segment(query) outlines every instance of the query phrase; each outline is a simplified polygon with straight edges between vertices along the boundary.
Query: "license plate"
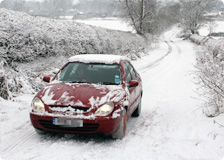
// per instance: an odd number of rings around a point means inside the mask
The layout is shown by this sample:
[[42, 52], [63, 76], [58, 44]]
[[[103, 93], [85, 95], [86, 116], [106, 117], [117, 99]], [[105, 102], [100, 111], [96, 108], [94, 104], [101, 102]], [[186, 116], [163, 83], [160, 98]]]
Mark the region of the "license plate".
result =
[[53, 125], [56, 125], [68, 127], [83, 127], [83, 120], [75, 120], [60, 118], [53, 118]]

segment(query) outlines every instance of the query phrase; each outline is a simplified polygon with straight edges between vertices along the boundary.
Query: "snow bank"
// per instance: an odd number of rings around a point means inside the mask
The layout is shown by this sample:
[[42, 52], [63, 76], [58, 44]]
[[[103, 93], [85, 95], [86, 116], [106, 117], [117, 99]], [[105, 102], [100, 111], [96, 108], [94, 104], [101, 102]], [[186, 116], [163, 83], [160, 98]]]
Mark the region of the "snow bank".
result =
[[190, 37], [191, 41], [192, 41], [203, 46], [203, 47], [202, 51], [199, 51], [197, 55], [197, 64], [196, 66], [198, 70], [197, 78], [198, 78], [199, 89], [198, 89], [200, 94], [201, 94], [204, 99], [205, 104], [204, 105], [204, 112], [207, 116], [211, 117], [219, 115], [220, 113], [224, 113], [224, 45], [223, 47], [224, 42], [224, 38], [215, 40], [211, 38], [197, 35], [193, 35]]
[[[55, 70], [56, 67], [60, 68], [67, 59], [68, 57], [79, 54], [103, 54], [126, 55], [130, 57], [135, 57], [145, 52], [147, 44], [146, 40], [138, 35], [127, 32], [115, 31], [87, 25], [74, 22], [75, 21], [67, 21], [57, 20], [39, 17], [34, 17], [24, 13], [8, 10], [0, 7], [0, 58], [2, 58], [4, 63], [4, 68], [8, 66], [11, 75], [17, 78], [22, 77], [23, 80], [28, 79], [28, 83], [25, 84], [35, 89], [38, 89], [43, 86], [40, 77], [44, 75], [43, 73], [47, 73], [49, 75], [53, 75], [52, 70]], [[12, 84], [14, 87], [19, 85], [23, 88], [23, 83], [15, 84], [18, 82]], [[7, 81], [12, 80], [12, 78], [7, 78]], [[12, 74], [13, 73], [19, 73], [17, 74]]]

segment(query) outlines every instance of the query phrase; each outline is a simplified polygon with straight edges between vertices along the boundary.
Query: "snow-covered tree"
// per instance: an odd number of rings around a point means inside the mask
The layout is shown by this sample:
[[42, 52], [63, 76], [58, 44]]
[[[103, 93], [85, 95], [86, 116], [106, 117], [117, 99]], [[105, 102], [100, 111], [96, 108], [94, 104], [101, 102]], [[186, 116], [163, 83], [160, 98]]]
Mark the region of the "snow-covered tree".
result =
[[208, 26], [209, 34], [210, 35], [211, 35], [217, 26], [218, 26], [215, 21], [209, 21], [207, 25]]
[[206, 21], [205, 13], [215, 6], [217, 1], [215, 0], [180, 0], [181, 9], [180, 16], [179, 20], [181, 25], [183, 26], [185, 30], [190, 30], [192, 34], [193, 34], [197, 33], [199, 28], [203, 26]]
[[176, 15], [178, 15], [180, 11], [180, 7], [179, 3], [171, 2], [170, 2], [165, 5], [161, 6], [159, 6], [157, 13], [157, 15], [155, 15], [153, 22], [151, 25], [151, 33], [157, 35], [163, 33], [163, 31], [167, 30], [169, 27], [173, 26], [173, 25], [178, 23], [178, 19]]
[[125, 0], [121, 2], [124, 4], [128, 15], [131, 21], [131, 23], [134, 28], [138, 34], [142, 35], [145, 33], [150, 33], [152, 28], [152, 23], [156, 14], [157, 5], [157, 1], [155, 0]]
[[177, 19], [177, 14], [178, 16], [180, 10], [180, 6], [179, 3], [172, 2], [166, 3], [165, 4], [157, 2], [157, 0], [121, 0], [126, 11], [126, 13], [131, 22], [131, 24], [138, 34], [143, 35], [147, 33], [154, 34], [160, 34], [165, 30], [174, 24], [178, 22]]

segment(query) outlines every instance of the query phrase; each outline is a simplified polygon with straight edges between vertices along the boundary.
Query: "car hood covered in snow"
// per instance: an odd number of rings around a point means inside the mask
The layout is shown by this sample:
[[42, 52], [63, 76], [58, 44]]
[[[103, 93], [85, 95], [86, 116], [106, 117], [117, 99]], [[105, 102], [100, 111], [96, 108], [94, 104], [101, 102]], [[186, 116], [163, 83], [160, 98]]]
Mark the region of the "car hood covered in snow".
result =
[[63, 106], [77, 106], [90, 108], [91, 107], [97, 107], [110, 101], [115, 102], [124, 102], [126, 96], [126, 92], [124, 90], [121, 85], [108, 85], [86, 84], [80, 84], [60, 83], [51, 83], [53, 84], [49, 84], [38, 93], [37, 95], [44, 103], [48, 105]]

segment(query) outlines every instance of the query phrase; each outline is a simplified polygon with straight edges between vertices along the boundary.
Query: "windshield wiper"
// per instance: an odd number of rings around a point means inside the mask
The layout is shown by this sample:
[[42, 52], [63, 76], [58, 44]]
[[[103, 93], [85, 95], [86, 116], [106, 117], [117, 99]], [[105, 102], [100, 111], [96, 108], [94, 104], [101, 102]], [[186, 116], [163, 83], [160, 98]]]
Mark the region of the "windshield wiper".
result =
[[84, 81], [69, 81], [71, 82], [67, 82], [70, 83], [88, 83]]
[[102, 84], [109, 85], [118, 85], [118, 84], [111, 82], [102, 82]]

